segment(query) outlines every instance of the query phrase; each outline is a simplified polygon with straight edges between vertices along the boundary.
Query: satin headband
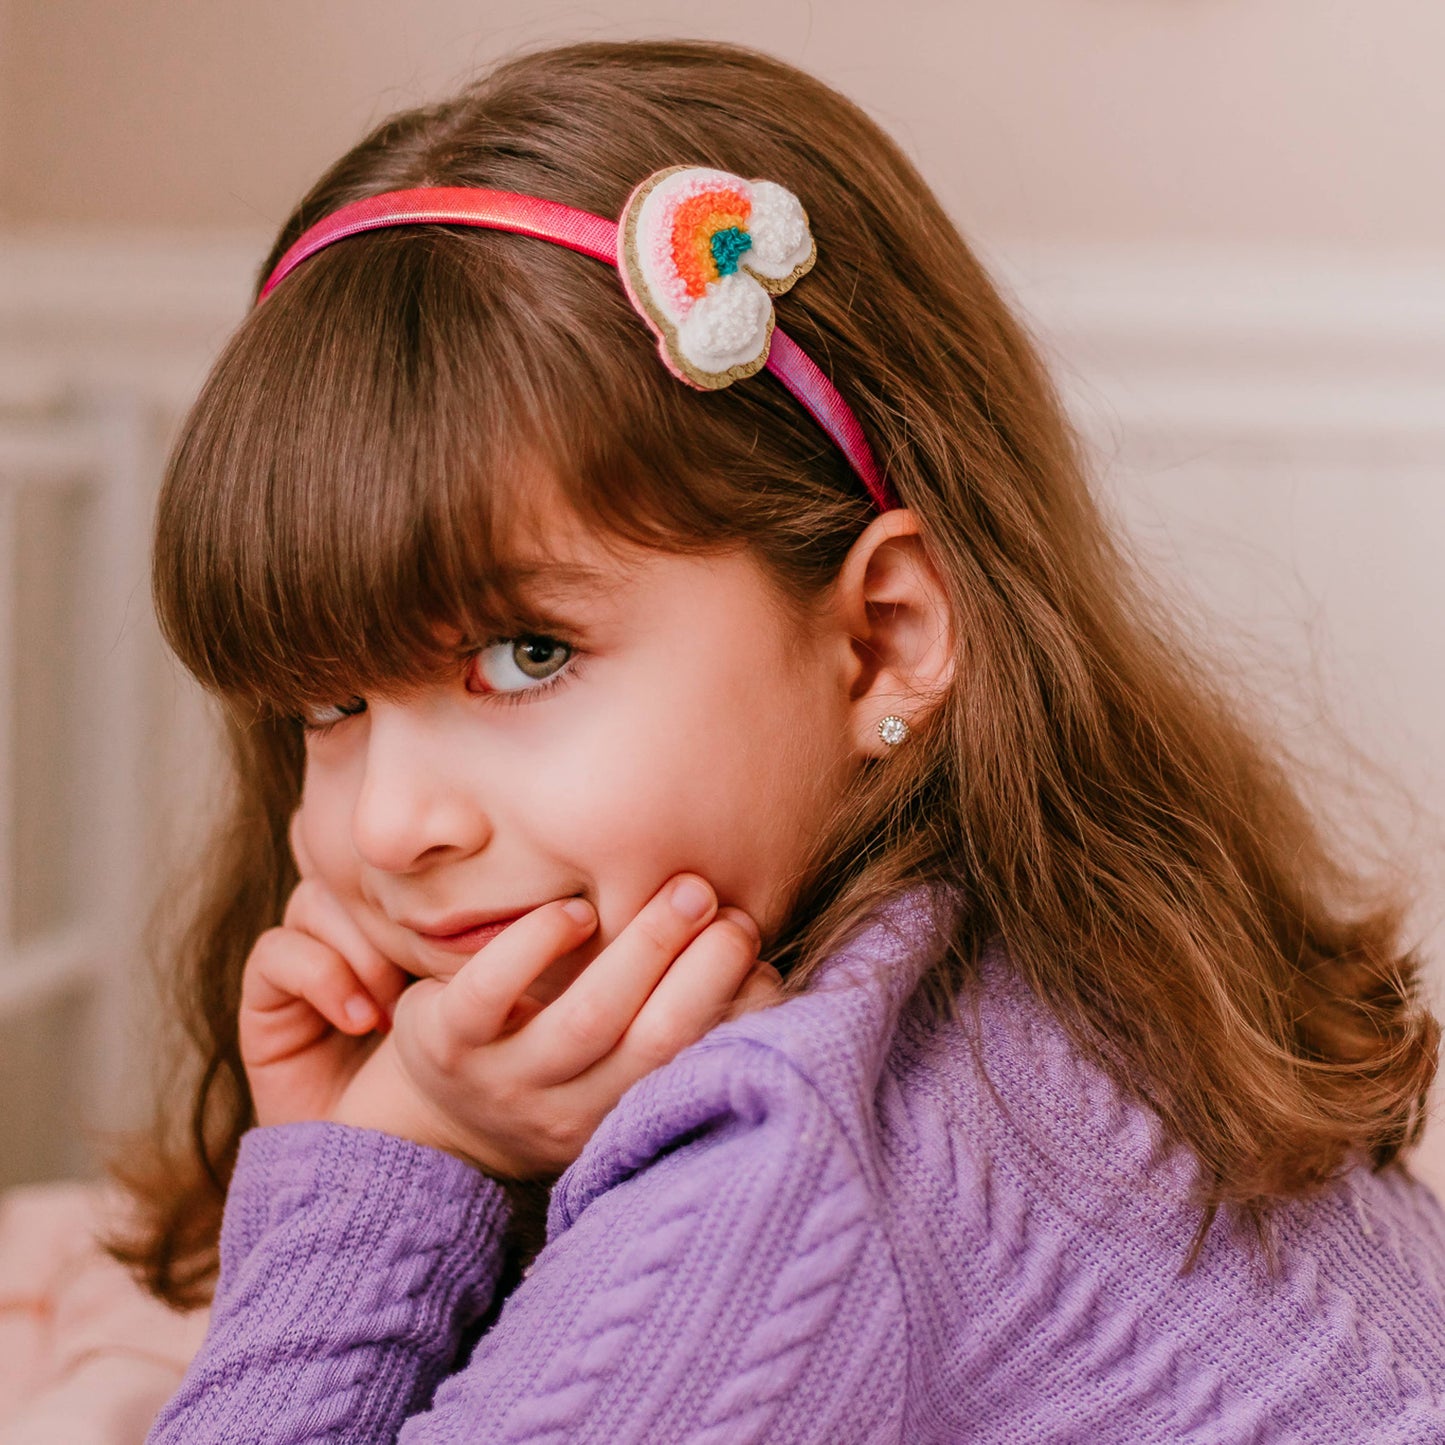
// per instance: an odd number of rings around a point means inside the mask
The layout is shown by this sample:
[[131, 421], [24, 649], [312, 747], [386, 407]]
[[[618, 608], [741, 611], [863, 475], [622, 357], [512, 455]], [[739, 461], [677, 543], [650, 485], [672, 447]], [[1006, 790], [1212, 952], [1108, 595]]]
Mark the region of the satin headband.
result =
[[897, 506], [853, 411], [811, 358], [774, 323], [772, 301], [812, 266], [816, 250], [801, 206], [791, 193], [771, 182], [751, 181], [707, 168], [678, 167], [655, 173], [632, 192], [619, 223], [567, 205], [517, 193], [469, 187], [431, 187], [383, 193], [343, 206], [306, 230], [284, 254], [260, 290], [262, 300], [297, 266], [333, 242], [370, 230], [399, 225], [446, 224], [502, 230], [550, 241], [620, 268], [628, 298], [656, 336], [663, 361], [680, 380], [701, 390], [719, 389], [765, 368], [777, 377], [843, 453], [880, 512]]

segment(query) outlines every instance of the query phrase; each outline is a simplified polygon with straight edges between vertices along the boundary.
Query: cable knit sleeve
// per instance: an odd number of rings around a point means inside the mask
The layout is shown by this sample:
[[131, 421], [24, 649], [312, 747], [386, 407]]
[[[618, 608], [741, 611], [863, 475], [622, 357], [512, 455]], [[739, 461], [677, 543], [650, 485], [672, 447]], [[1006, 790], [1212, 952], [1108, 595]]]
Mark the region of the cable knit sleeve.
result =
[[837, 1445], [898, 1439], [907, 1354], [899, 1283], [866, 1174], [824, 1096], [774, 1049], [737, 1040], [724, 1047], [697, 1046], [634, 1088], [553, 1192], [548, 1244], [475, 1349], [427, 1398], [437, 1362], [458, 1344], [460, 1319], [472, 1318], [495, 1279], [500, 1200], [487, 1185], [459, 1178], [450, 1160], [393, 1140], [319, 1126], [316, 1144], [336, 1160], [307, 1179], [288, 1149], [282, 1169], [255, 1146], [244, 1156], [227, 1214], [228, 1272], [213, 1334], [154, 1440], [476, 1442], [683, 1442], [816, 1441]]
[[461, 1332], [485, 1311], [499, 1275], [506, 1206], [502, 1188], [456, 1158], [381, 1133], [320, 1122], [258, 1128], [244, 1136], [227, 1203], [221, 1239], [221, 1268], [209, 1331], [180, 1388], [153, 1425], [149, 1442], [363, 1441], [394, 1439], [404, 1419], [422, 1407], [454, 1358]]

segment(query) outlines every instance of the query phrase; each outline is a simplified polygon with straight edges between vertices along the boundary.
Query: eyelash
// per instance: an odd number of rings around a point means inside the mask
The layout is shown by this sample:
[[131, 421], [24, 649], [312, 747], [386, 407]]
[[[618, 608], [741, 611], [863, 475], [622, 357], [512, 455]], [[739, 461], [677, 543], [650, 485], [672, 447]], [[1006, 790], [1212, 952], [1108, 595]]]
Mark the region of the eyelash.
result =
[[[536, 681], [532, 687], [511, 690], [493, 689], [478, 692], [468, 689], [471, 695], [510, 705], [530, 702], [577, 676], [582, 668], [582, 654], [577, 645], [554, 633], [518, 632], [509, 636], [495, 637], [466, 656], [468, 674], [481, 652], [505, 642], [532, 641], [547, 641], [561, 644], [569, 650], [568, 660], [558, 672], [547, 678]], [[322, 739], [343, 722], [366, 711], [364, 706], [325, 723], [308, 722], [304, 713], [295, 716], [306, 738]]]
[[[505, 690], [499, 689], [474, 692], [473, 695], [509, 705], [531, 702], [577, 676], [581, 668], [581, 654], [575, 645], [553, 634], [520, 633], [513, 636], [493, 639], [486, 647], [494, 646], [502, 642], [540, 640], [560, 643], [569, 650], [569, 657], [560, 670], [549, 677], [535, 681], [531, 687]], [[478, 654], [474, 653], [468, 659], [469, 671]]]
[[309, 721], [304, 713], [295, 714], [295, 720], [299, 725], [304, 736], [308, 738], [323, 738], [341, 723], [353, 716], [359, 715], [365, 708], [360, 708], [353, 713], [343, 714], [343, 716], [324, 723], [314, 723]]

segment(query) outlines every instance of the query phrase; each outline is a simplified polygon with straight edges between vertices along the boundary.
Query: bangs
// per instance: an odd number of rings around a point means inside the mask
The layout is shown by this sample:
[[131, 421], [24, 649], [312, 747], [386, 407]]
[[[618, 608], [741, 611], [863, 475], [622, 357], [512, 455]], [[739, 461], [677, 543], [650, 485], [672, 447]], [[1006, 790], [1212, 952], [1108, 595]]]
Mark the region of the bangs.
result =
[[383, 695], [435, 676], [461, 650], [438, 640], [453, 629], [472, 647], [509, 628], [546, 626], [532, 587], [550, 554], [548, 519], [567, 506], [616, 539], [686, 551], [726, 546], [747, 525], [733, 504], [686, 481], [720, 465], [734, 477], [758, 466], [723, 415], [730, 409], [777, 406], [772, 396], [703, 409], [662, 367], [610, 268], [546, 242], [429, 226], [353, 237], [309, 259], [249, 316], [213, 370], [173, 454], [158, 514], [155, 581], [157, 608], [167, 640], [202, 685], [227, 697], [253, 700], [285, 712], [354, 695]]

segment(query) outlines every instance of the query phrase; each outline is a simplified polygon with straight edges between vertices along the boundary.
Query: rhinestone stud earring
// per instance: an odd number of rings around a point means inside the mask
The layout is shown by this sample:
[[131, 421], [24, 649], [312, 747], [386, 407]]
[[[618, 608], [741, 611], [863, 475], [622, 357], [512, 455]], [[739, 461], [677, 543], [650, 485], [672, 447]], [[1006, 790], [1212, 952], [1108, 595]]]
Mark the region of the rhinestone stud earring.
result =
[[883, 742], [891, 748], [896, 747], [904, 742], [910, 736], [910, 729], [906, 720], [897, 715], [890, 714], [881, 719], [877, 725], [879, 735]]

